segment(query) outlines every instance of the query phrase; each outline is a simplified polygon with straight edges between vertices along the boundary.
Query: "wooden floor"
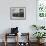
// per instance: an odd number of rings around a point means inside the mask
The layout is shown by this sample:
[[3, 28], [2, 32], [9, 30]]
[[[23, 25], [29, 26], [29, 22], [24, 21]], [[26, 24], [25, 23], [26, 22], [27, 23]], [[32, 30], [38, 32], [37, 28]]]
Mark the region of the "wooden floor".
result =
[[[8, 42], [8, 46], [15, 46], [15, 41], [14, 43], [10, 42], [9, 44]], [[30, 46], [37, 46], [37, 43], [32, 42], [31, 44], [30, 42]], [[3, 41], [2, 44], [0, 41], [0, 46], [4, 46], [4, 45]], [[45, 42], [44, 45], [41, 46], [46, 46], [46, 44]]]

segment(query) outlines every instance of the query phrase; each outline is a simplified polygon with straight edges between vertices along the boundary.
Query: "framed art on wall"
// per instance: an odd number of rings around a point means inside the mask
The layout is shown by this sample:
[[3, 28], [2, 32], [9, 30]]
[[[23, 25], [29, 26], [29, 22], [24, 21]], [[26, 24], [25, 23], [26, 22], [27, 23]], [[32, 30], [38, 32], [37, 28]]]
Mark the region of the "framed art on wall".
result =
[[46, 18], [46, 0], [38, 0], [37, 3], [37, 14], [39, 18]]
[[26, 19], [26, 8], [24, 7], [11, 7], [10, 10], [10, 19], [15, 20], [17, 19], [18, 20]]
[[36, 21], [37, 25], [41, 25], [45, 26], [46, 24], [46, 0], [37, 0], [37, 4], [36, 8], [37, 6], [37, 10]]

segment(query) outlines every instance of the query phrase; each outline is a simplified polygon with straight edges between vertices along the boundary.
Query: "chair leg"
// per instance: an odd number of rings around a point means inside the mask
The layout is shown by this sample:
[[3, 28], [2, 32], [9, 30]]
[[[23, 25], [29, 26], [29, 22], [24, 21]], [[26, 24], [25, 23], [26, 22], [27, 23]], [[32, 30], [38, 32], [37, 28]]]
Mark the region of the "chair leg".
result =
[[5, 43], [5, 46], [7, 46], [7, 42], [5, 41], [4, 45]]

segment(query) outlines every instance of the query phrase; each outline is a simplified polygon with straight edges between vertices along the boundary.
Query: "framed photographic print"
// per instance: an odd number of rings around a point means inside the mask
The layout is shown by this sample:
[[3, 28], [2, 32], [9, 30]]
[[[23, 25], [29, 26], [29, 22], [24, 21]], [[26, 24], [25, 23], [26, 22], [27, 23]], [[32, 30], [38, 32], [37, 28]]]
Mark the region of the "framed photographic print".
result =
[[26, 19], [26, 8], [24, 7], [11, 7], [10, 10], [10, 19], [15, 20], [17, 19], [18, 20]]

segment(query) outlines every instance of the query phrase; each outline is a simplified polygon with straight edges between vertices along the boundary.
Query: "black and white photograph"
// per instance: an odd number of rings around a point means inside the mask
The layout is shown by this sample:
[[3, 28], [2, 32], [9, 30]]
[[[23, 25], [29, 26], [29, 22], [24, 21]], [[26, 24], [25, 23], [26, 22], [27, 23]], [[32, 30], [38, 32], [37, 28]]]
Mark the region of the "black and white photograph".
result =
[[10, 10], [10, 18], [14, 20], [16, 19], [21, 20], [22, 19], [26, 19], [26, 8], [24, 7], [11, 7]]

